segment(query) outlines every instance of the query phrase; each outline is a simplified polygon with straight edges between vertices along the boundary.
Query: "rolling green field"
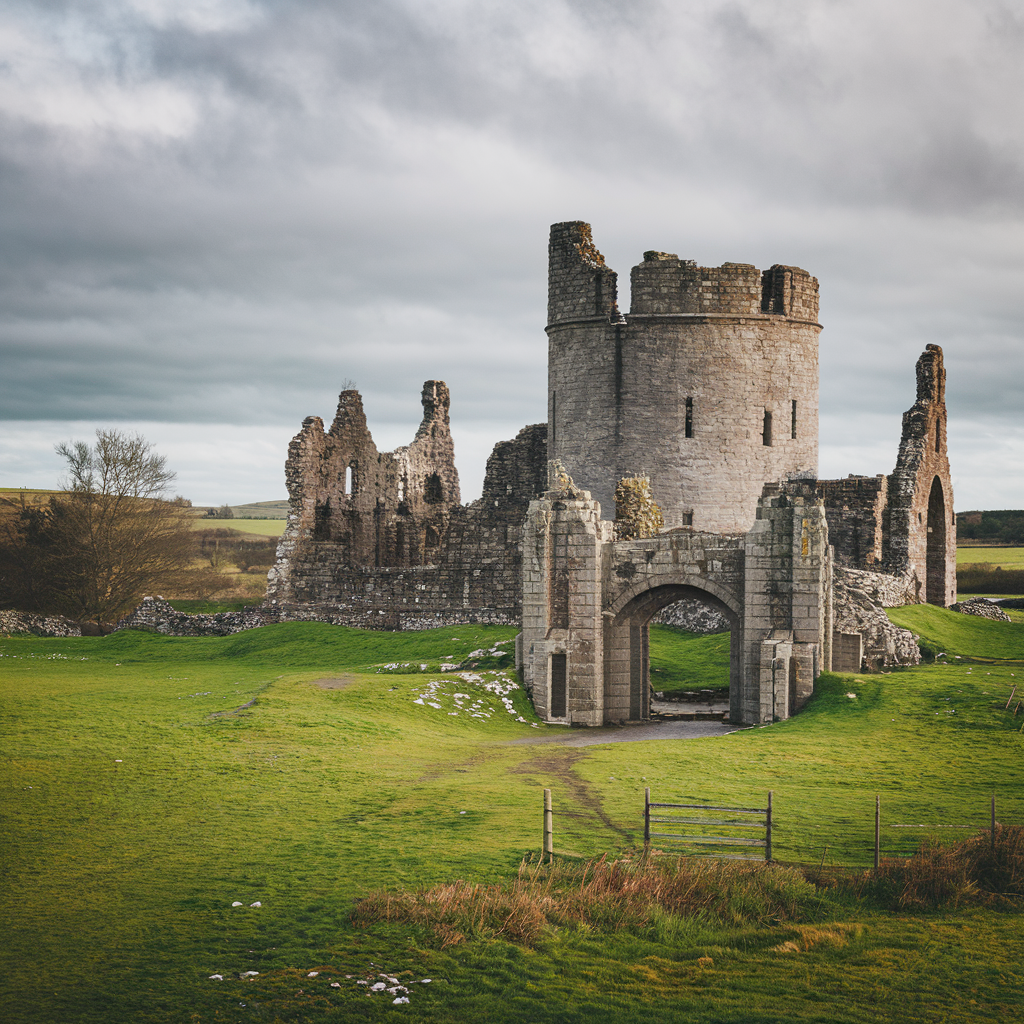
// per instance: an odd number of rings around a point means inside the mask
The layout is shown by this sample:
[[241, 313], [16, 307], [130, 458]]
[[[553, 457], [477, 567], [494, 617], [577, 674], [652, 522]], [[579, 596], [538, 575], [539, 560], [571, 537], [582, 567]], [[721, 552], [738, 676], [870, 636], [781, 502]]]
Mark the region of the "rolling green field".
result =
[[1024, 547], [973, 547], [957, 546], [957, 565], [978, 564], [1000, 565], [1005, 568], [1016, 569], [1024, 567]]
[[[986, 825], [990, 794], [997, 794], [1000, 821], [1024, 824], [1021, 720], [1003, 706], [1023, 671], [1024, 626], [990, 623], [935, 609], [908, 609], [916, 628], [953, 654], [971, 651], [1000, 663], [937, 665], [881, 676], [822, 676], [809, 708], [788, 722], [706, 739], [567, 745], [574, 731], [539, 725], [507, 665], [513, 629], [463, 626], [417, 634], [381, 634], [311, 623], [282, 624], [223, 638], [183, 639], [124, 632], [101, 638], [0, 638], [0, 718], [3, 784], [0, 1004], [11, 1022], [324, 1021], [916, 1021], [1013, 1019], [1024, 1011], [1024, 949], [1020, 913], [974, 905], [892, 913], [869, 904], [835, 903], [778, 867], [770, 885], [800, 891], [799, 910], [760, 920], [754, 912], [730, 919], [661, 916], [641, 931], [608, 926], [548, 927], [534, 944], [513, 943], [479, 930], [447, 945], [426, 928], [409, 924], [354, 925], [355, 901], [371, 893], [449, 882], [502, 883], [540, 846], [542, 789], [554, 790], [556, 848], [564, 857], [630, 854], [641, 840], [644, 787], [658, 800], [760, 805], [774, 791], [777, 859], [818, 865], [869, 864], [876, 792], [882, 796], [884, 851], [906, 854], [923, 835], [962, 837]], [[651, 664], [687, 660], [685, 637], [664, 644], [655, 630]], [[410, 989], [405, 1005], [370, 989], [385, 974]], [[442, 670], [475, 654], [476, 670]]]
[[192, 524], [192, 530], [225, 529], [258, 536], [277, 537], [283, 534], [287, 524], [286, 519], [217, 519], [201, 517], [197, 517]]

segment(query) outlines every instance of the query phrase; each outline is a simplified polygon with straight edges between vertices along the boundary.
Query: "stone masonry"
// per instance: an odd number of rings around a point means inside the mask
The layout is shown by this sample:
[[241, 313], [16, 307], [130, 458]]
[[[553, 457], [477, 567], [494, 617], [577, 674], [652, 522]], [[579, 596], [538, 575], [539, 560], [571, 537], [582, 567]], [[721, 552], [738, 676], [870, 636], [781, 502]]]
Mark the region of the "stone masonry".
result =
[[[469, 621], [523, 624], [516, 655], [539, 714], [550, 721], [593, 725], [649, 717], [648, 624], [681, 602], [706, 608], [732, 631], [730, 709], [732, 721], [750, 723], [783, 719], [803, 706], [819, 673], [837, 661], [855, 669], [915, 660], [916, 644], [884, 618], [885, 603], [905, 599], [948, 605], [955, 599], [955, 534], [945, 432], [944, 377], [941, 350], [931, 345], [918, 362], [917, 403], [906, 413], [896, 469], [888, 476], [818, 482], [818, 284], [800, 268], [777, 264], [765, 271], [738, 262], [707, 269], [668, 253], [649, 251], [631, 273], [631, 310], [618, 307], [617, 277], [594, 244], [589, 225], [576, 221], [552, 225], [549, 246], [548, 345], [548, 420], [494, 447], [480, 500], [462, 506], [449, 423], [450, 395], [443, 381], [424, 383], [422, 423], [409, 446], [379, 453], [370, 435], [358, 392], [343, 391], [332, 427], [311, 416], [290, 445], [286, 473], [292, 511], [268, 583], [265, 620], [313, 618], [379, 628], [406, 629]], [[623, 479], [650, 480], [649, 502], [663, 513], [663, 527], [651, 537], [601, 517]]]
[[423, 420], [412, 443], [387, 454], [378, 452], [367, 427], [359, 393], [342, 391], [335, 421], [326, 433], [319, 417], [309, 417], [290, 445], [286, 471], [290, 502], [289, 521], [268, 580], [267, 606], [279, 619], [315, 618], [372, 628], [415, 629], [466, 621], [516, 624], [520, 617], [519, 540], [527, 504], [546, 484], [546, 426], [526, 426], [514, 440], [497, 444], [489, 459], [482, 497], [471, 505], [461, 506], [449, 421], [449, 391], [442, 381], [426, 381], [422, 390]]
[[904, 414], [901, 440], [895, 470], [888, 476], [858, 477], [818, 482], [818, 492], [825, 503], [837, 564], [857, 569], [878, 571], [909, 580], [913, 593], [909, 600], [949, 607], [956, 601], [956, 525], [946, 439], [945, 376], [941, 347], [930, 344], [917, 362], [917, 396], [915, 404]]

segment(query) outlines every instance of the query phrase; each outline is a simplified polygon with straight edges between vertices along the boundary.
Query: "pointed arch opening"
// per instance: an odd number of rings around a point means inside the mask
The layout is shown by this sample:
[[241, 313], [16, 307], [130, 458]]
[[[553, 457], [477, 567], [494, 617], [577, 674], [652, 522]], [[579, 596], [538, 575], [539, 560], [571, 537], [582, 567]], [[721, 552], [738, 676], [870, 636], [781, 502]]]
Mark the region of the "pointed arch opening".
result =
[[937, 475], [933, 480], [929, 498], [927, 517], [926, 580], [926, 602], [945, 607], [947, 602], [947, 520], [945, 498], [940, 480]]

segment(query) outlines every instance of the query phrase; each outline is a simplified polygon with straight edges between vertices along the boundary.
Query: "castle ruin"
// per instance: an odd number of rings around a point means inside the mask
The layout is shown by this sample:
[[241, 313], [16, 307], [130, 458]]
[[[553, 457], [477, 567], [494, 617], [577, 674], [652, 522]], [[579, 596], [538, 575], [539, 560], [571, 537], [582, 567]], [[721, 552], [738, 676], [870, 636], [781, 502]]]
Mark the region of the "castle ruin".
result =
[[[374, 628], [407, 629], [469, 621], [522, 624], [516, 657], [540, 718], [557, 723], [596, 725], [649, 718], [648, 629], [654, 614], [680, 600], [696, 598], [719, 611], [732, 630], [730, 718], [744, 724], [787, 718], [805, 703], [821, 670], [878, 667], [916, 655], [899, 650], [881, 606], [915, 600], [949, 606], [955, 599], [955, 522], [947, 456], [942, 353], [930, 345], [917, 364], [917, 401], [905, 415], [896, 469], [888, 476], [818, 481], [818, 285], [806, 271], [779, 264], [762, 273], [746, 263], [707, 268], [652, 250], [631, 273], [631, 310], [619, 312], [616, 273], [607, 267], [583, 221], [553, 225], [549, 245], [549, 419], [494, 447], [480, 500], [462, 506], [449, 426], [449, 389], [439, 380], [423, 385], [423, 420], [412, 443], [387, 454], [376, 450], [356, 391], [343, 392], [331, 427], [310, 416], [290, 446], [286, 471], [292, 512], [268, 586], [268, 606], [281, 618], [317, 618]], [[614, 521], [604, 518], [620, 480], [646, 476], [664, 521], [655, 536], [617, 539]]]

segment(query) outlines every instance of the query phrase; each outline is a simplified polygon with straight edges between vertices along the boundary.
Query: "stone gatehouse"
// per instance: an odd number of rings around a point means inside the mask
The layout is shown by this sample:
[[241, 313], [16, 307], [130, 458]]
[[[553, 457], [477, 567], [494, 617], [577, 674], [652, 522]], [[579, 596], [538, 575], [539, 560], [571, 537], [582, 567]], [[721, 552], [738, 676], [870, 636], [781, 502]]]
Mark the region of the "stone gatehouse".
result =
[[[730, 717], [740, 724], [786, 718], [805, 702], [820, 671], [885, 663], [895, 649], [881, 604], [913, 600], [948, 605], [955, 601], [955, 521], [947, 455], [942, 352], [930, 345], [917, 364], [917, 401], [905, 415], [896, 469], [887, 476], [818, 481], [818, 284], [805, 270], [780, 264], [762, 272], [745, 263], [706, 269], [672, 254], [650, 251], [631, 273], [631, 309], [619, 311], [616, 276], [595, 246], [587, 223], [554, 224], [549, 241], [548, 420], [494, 447], [480, 500], [462, 506], [449, 426], [450, 395], [443, 381], [424, 383], [422, 423], [410, 445], [382, 454], [372, 441], [357, 391], [343, 391], [331, 428], [311, 416], [290, 445], [286, 473], [292, 511], [268, 585], [268, 612], [281, 618], [316, 617], [376, 628], [419, 628], [466, 621], [522, 624], [518, 661], [540, 716], [550, 721], [594, 725], [649, 717], [647, 631], [654, 614], [682, 599], [697, 598], [719, 610], [731, 628]], [[648, 479], [665, 524], [655, 536], [617, 541], [613, 496], [620, 481], [641, 474]]]

